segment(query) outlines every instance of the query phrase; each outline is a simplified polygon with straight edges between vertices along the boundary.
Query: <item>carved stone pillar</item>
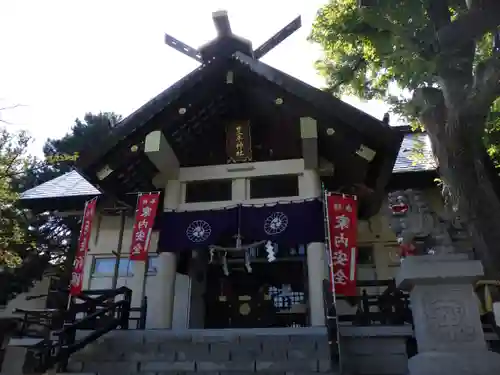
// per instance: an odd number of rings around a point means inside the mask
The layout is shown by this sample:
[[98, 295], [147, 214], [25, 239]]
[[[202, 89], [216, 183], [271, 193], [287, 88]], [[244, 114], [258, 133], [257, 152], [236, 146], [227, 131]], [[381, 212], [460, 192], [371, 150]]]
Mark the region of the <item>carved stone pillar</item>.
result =
[[402, 264], [396, 280], [399, 287], [410, 291], [411, 304], [418, 350], [418, 354], [409, 360], [409, 375], [436, 375], [449, 374], [486, 375], [500, 372], [500, 355], [488, 351], [480, 319], [478, 303], [471, 284], [483, 275], [483, 268], [479, 261], [471, 260], [464, 254], [444, 254], [407, 257]]

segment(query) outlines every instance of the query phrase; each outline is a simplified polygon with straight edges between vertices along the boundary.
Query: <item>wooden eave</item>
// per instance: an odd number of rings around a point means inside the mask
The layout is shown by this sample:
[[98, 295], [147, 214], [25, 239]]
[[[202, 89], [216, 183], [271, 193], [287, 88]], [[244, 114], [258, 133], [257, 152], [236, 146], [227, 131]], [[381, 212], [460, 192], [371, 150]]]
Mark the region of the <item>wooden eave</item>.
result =
[[66, 196], [46, 198], [36, 199], [20, 199], [18, 203], [19, 206], [25, 209], [29, 209], [35, 213], [40, 213], [50, 211], [57, 211], [62, 212], [77, 211], [84, 210], [85, 202], [95, 197], [97, 195], [80, 195], [78, 196]]

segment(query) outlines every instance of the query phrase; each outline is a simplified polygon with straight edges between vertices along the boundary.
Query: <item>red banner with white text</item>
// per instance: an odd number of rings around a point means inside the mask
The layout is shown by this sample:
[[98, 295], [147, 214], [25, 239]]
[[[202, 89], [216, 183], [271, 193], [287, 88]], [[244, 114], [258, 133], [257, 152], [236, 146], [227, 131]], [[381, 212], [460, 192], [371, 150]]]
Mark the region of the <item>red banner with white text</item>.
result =
[[326, 198], [328, 222], [330, 262], [332, 289], [337, 295], [352, 296], [356, 296], [356, 282], [357, 238], [357, 197], [348, 195], [327, 193]]
[[133, 229], [131, 246], [130, 249], [130, 260], [146, 261], [156, 214], [160, 196], [160, 192], [154, 192], [152, 193], [143, 193], [139, 194], [137, 204], [135, 221]]
[[95, 214], [97, 198], [91, 200], [86, 202], [83, 216], [81, 229], [79, 237], [74, 261], [70, 287], [70, 295], [75, 296], [81, 293], [83, 286], [83, 282], [85, 258], [87, 253], [91, 234], [92, 224]]

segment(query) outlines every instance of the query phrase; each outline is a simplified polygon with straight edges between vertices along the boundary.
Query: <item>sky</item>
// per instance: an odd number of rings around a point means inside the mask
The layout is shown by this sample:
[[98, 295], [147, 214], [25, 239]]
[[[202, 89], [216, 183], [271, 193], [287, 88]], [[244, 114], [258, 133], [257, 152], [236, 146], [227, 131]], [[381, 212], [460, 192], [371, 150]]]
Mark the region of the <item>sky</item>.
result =
[[[28, 152], [41, 157], [43, 144], [47, 138], [59, 138], [67, 133], [77, 117], [82, 118], [86, 112], [112, 111], [126, 116], [197, 67], [198, 63], [164, 44], [164, 34], [168, 33], [195, 48], [216, 37], [211, 12], [227, 9], [234, 33], [252, 41], [253, 47], [257, 47], [298, 15], [302, 16], [302, 28], [265, 56], [262, 61], [319, 88], [325, 83], [316, 73], [313, 64], [321, 55], [321, 49], [307, 41], [316, 12], [327, 0], [136, 0], [0, 0], [0, 108], [19, 104], [17, 108], [3, 111], [0, 115], [12, 130], [27, 130], [35, 140]], [[355, 98], [350, 97], [342, 99], [380, 119], [388, 108], [382, 102], [361, 102]]]

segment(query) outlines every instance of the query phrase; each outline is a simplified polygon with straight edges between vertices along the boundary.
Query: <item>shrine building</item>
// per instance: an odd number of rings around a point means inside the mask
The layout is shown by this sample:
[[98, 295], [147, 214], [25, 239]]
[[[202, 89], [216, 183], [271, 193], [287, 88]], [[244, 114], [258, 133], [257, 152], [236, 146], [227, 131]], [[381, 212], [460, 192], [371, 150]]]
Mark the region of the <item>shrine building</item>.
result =
[[[221, 27], [217, 38], [205, 46], [194, 57], [203, 64], [124, 119], [96, 148], [82, 152], [78, 169], [25, 192], [22, 196], [23, 203], [35, 210], [49, 209], [61, 215], [79, 214], [88, 198], [100, 196], [84, 267], [84, 289], [103, 289], [126, 285], [133, 290], [133, 306], [139, 306], [144, 295], [148, 297], [147, 328], [194, 328], [265, 327], [271, 323], [275, 326], [312, 326], [324, 324], [322, 281], [329, 276], [324, 226], [325, 215], [321, 203], [324, 190], [356, 195], [358, 199], [358, 238], [357, 277], [361, 280], [385, 280], [393, 277], [399, 262], [396, 239], [388, 224], [386, 199], [388, 188], [431, 188], [433, 199], [439, 196], [433, 186], [435, 169], [427, 136], [402, 127], [396, 128], [258, 60], [269, 46], [253, 51], [251, 43]], [[161, 191], [161, 201], [150, 246], [147, 268], [143, 262], [128, 261], [137, 193]], [[415, 162], [411, 156], [417, 147], [424, 152], [424, 159]], [[263, 242], [273, 242], [272, 260]], [[275, 305], [271, 308], [261, 301], [263, 295]], [[118, 252], [121, 258], [117, 274], [114, 263]], [[346, 303], [338, 309], [353, 310]]]
[[[101, 373], [106, 371], [139, 374], [163, 371], [179, 373], [286, 372], [345, 374], [428, 374], [427, 352], [445, 351], [442, 368], [452, 366], [471, 347], [482, 355], [476, 364], [500, 364], [486, 349], [498, 350], [499, 329], [495, 320], [486, 328], [485, 319], [494, 313], [483, 308], [481, 319], [472, 283], [482, 277], [482, 266], [475, 258], [470, 238], [456, 213], [443, 199], [435, 181], [437, 173], [428, 135], [405, 126], [390, 126], [388, 115], [381, 120], [264, 63], [259, 59], [301, 26], [299, 17], [255, 50], [251, 42], [232, 33], [226, 11], [212, 14], [218, 37], [197, 50], [166, 34], [165, 41], [170, 46], [200, 62], [200, 66], [121, 121], [90, 150], [82, 150], [74, 170], [22, 193], [21, 204], [35, 213], [82, 217], [82, 233], [73, 233], [72, 275], [69, 290], [51, 290], [49, 276], [8, 303], [0, 312], [0, 322], [15, 322], [13, 313], [24, 313], [24, 322], [10, 332], [1, 373], [56, 369], [65, 373]], [[333, 209], [343, 211], [332, 227], [329, 197], [338, 197]], [[42, 326], [35, 341], [26, 327], [34, 323]], [[64, 307], [56, 307], [51, 296], [64, 294]], [[349, 293], [340, 291], [347, 278], [353, 287]], [[345, 244], [345, 252], [334, 252], [340, 240]], [[332, 229], [346, 230], [332, 240]], [[422, 289], [433, 299], [429, 302], [419, 294]], [[458, 348], [456, 357], [450, 357], [448, 348]], [[53, 336], [62, 326], [67, 335]], [[335, 280], [338, 293], [332, 293], [331, 280]], [[401, 256], [422, 255], [402, 261]], [[424, 372], [415, 371], [418, 360]], [[57, 325], [47, 326], [47, 317]]]

